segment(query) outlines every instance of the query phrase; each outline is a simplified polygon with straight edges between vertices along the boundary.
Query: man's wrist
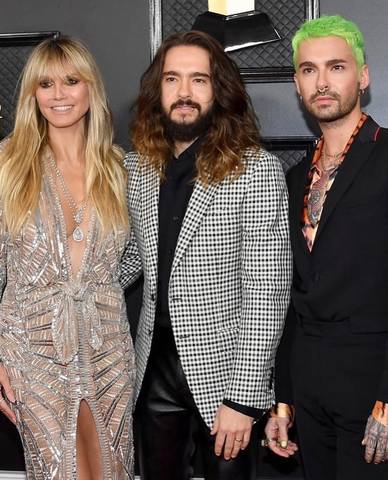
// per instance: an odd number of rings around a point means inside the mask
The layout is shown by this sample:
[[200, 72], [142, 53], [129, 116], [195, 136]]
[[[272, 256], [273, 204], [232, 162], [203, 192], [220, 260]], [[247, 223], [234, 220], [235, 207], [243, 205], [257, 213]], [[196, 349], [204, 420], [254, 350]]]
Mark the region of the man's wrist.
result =
[[375, 419], [381, 423], [386, 426], [388, 426], [388, 404], [381, 401], [376, 401], [374, 407], [372, 411], [372, 415]]
[[264, 414], [264, 410], [253, 407], [251, 407], [232, 401], [228, 399], [224, 399], [223, 402], [224, 405], [236, 411], [252, 418], [256, 420], [260, 419], [263, 415]]

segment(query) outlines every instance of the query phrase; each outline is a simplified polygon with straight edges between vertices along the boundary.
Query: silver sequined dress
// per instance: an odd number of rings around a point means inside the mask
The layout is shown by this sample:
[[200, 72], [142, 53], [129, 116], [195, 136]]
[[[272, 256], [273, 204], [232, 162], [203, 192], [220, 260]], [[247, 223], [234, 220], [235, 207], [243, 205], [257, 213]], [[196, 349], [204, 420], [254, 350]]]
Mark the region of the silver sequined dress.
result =
[[132, 479], [133, 465], [132, 427], [131, 415], [134, 375], [134, 362], [133, 349], [128, 329], [123, 292], [118, 282], [119, 262], [127, 237], [125, 232], [101, 238], [95, 215], [91, 215], [84, 256], [78, 274], [72, 274], [63, 213], [50, 175], [45, 173], [38, 208], [14, 241], [9, 239], [0, 216], [0, 267], [2, 284], [5, 288], [0, 306], [0, 357], [5, 365], [16, 395], [16, 407], [17, 425], [23, 442], [28, 480], [76, 480], [76, 428], [79, 406], [82, 399], [87, 401], [94, 418], [101, 448], [104, 480]]

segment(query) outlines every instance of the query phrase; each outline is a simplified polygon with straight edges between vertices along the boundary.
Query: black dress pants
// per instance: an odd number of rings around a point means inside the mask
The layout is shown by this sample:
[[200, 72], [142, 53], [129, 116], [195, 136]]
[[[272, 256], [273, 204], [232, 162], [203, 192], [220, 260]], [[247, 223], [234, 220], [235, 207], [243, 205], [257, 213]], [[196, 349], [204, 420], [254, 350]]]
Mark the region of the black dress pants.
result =
[[292, 355], [291, 370], [296, 410], [296, 420], [301, 452], [307, 480], [388, 480], [388, 463], [376, 465], [364, 462], [364, 448], [361, 444], [367, 420], [377, 399], [377, 390], [384, 361], [388, 337], [387, 333], [352, 334], [350, 322], [331, 324], [316, 322], [304, 322], [298, 326]]
[[171, 329], [163, 327], [155, 327], [153, 345], [135, 414], [136, 436], [136, 446], [139, 457], [141, 480], [189, 480], [193, 474], [193, 460], [197, 447], [202, 452], [205, 480], [255, 480], [258, 442], [252, 433], [250, 445], [234, 459], [227, 461], [214, 454], [214, 440], [209, 429], [200, 416], [188, 387], [185, 376], [180, 363]]

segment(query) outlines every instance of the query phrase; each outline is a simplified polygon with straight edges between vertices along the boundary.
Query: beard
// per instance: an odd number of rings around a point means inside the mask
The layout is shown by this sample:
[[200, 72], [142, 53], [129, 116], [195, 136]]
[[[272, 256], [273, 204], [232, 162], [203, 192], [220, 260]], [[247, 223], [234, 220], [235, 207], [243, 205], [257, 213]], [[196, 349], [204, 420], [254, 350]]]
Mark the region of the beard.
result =
[[[322, 94], [318, 93], [311, 96], [308, 102], [304, 102], [307, 110], [317, 121], [328, 123], [335, 122], [344, 118], [354, 110], [359, 100], [360, 85], [358, 84], [354, 91], [349, 92], [346, 97], [342, 97], [338, 94], [336, 92], [328, 91]], [[319, 107], [313, 102], [321, 96], [328, 96], [334, 99], [335, 103], [329, 106]]]
[[[206, 133], [213, 123], [213, 108], [210, 108], [207, 112], [202, 113], [200, 105], [190, 100], [180, 100], [171, 105], [169, 113], [162, 111], [161, 120], [164, 130], [165, 135], [172, 141], [185, 142], [189, 142]], [[171, 112], [177, 107], [186, 105], [198, 110], [199, 114], [196, 120], [188, 123], [182, 122], [177, 122], [171, 119]]]

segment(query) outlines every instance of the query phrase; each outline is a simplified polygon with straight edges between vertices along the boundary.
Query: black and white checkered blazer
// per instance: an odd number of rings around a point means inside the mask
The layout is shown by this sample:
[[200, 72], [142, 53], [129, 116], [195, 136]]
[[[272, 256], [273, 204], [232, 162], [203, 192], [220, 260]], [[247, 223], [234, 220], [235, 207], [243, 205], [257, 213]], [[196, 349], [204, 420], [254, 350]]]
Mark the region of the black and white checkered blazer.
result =
[[[169, 285], [169, 308], [174, 336], [181, 363], [196, 404], [205, 422], [211, 427], [218, 407], [225, 398], [250, 407], [268, 409], [274, 400], [272, 382], [275, 351], [279, 341], [288, 304], [292, 269], [288, 224], [288, 201], [286, 185], [278, 158], [263, 150], [250, 149], [244, 156], [247, 170], [237, 179], [206, 187], [196, 182], [185, 216], [176, 248]], [[144, 295], [136, 342], [137, 366], [136, 395], [140, 389], [150, 351], [154, 324], [157, 289], [158, 215], [159, 177], [153, 168], [143, 164], [139, 165], [139, 155], [130, 152], [125, 161], [129, 171], [128, 202], [133, 238], [123, 257], [122, 268], [122, 285], [127, 286], [138, 276], [141, 263], [144, 275]]]

